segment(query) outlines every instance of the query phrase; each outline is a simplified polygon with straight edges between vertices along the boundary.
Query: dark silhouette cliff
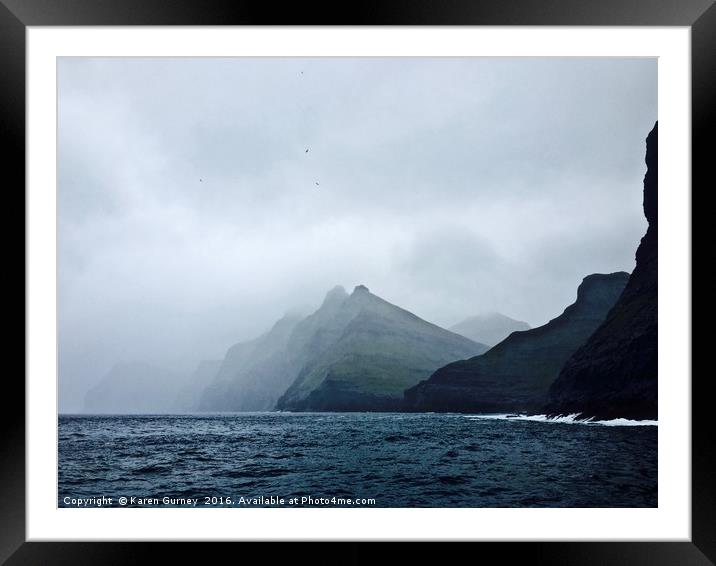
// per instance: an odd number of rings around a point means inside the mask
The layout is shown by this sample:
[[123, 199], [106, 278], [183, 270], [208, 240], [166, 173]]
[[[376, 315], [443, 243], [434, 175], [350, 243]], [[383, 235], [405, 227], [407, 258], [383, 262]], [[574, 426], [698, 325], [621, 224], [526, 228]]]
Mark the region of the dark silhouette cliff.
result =
[[658, 122], [646, 138], [646, 160], [647, 170], [644, 180], [644, 212], [649, 225], [636, 253], [636, 266], [621, 297], [609, 313], [605, 321], [592, 336], [567, 362], [549, 391], [549, 402], [544, 410], [551, 414], [564, 414], [581, 413], [583, 417], [606, 419], [620, 417], [638, 419], [657, 419], [657, 320], [658, 274], [657, 264], [658, 244]]
[[629, 276], [625, 271], [609, 274], [594, 274], [584, 278], [577, 292], [577, 300], [559, 316], [541, 327], [515, 332], [482, 355], [449, 364], [439, 369], [427, 380], [405, 391], [403, 408], [407, 411], [470, 412], [480, 413], [530, 411], [542, 406], [546, 402], [548, 390], [566, 361], [588, 338], [602, 322], [622, 292]]

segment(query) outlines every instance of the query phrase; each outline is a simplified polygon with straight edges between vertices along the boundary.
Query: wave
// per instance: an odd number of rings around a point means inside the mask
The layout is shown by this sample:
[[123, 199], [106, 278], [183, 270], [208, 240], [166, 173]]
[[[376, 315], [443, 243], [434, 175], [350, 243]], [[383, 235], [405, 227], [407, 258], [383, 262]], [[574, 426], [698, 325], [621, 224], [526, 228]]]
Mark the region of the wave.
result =
[[570, 424], [592, 425], [603, 426], [658, 426], [658, 420], [634, 420], [623, 418], [619, 418], [608, 420], [595, 420], [591, 417], [587, 418], [580, 418], [581, 412], [567, 415], [551, 417], [545, 414], [536, 415], [516, 414], [496, 414], [474, 415], [465, 415], [465, 418], [471, 419], [498, 420], [512, 420], [542, 422]]
[[151, 473], [168, 471], [172, 469], [169, 464], [162, 464], [157, 463], [153, 464], [149, 464], [136, 469], [132, 470], [133, 473], [138, 474], [149, 474]]

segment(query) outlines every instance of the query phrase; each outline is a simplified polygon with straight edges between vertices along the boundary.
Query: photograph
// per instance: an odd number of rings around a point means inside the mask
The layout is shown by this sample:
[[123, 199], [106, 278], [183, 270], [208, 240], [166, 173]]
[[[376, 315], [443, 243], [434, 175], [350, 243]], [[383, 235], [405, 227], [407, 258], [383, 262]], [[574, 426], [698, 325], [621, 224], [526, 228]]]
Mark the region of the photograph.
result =
[[308, 56], [146, 57], [57, 56], [57, 508], [658, 508], [658, 59], [654, 57], [390, 57]]

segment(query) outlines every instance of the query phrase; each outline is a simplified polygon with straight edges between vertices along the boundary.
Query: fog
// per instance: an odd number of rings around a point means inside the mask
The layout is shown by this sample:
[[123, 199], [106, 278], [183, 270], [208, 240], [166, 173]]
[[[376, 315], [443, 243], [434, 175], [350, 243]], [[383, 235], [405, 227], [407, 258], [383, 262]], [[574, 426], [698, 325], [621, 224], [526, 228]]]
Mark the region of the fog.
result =
[[85, 392], [118, 362], [138, 360], [180, 372], [190, 372], [201, 359], [220, 359], [231, 344], [258, 336], [289, 310], [312, 311], [332, 286], [366, 284], [372, 292], [436, 324], [447, 326], [484, 311], [496, 311], [537, 326], [558, 315], [575, 297], [580, 279], [593, 272], [632, 271], [636, 247], [647, 226], [641, 209], [645, 138], [657, 118], [657, 65], [655, 59], [601, 58], [61, 58], [58, 63], [58, 285], [60, 410], [79, 411]]

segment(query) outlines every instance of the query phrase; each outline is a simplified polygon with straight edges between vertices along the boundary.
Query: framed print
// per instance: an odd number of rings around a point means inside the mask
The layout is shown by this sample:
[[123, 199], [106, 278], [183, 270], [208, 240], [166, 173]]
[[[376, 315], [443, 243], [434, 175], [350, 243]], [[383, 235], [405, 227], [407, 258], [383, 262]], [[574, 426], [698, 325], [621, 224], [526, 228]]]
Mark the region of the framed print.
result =
[[[355, 561], [370, 559], [382, 541], [488, 542], [504, 558], [557, 564], [658, 563], [710, 564], [716, 559], [715, 501], [704, 378], [691, 372], [691, 185], [706, 173], [706, 133], [712, 113], [716, 8], [707, 2], [596, 4], [472, 3], [362, 6], [352, 18], [330, 12], [265, 10], [251, 4], [49, 3], [3, 0], [0, 17], [3, 68], [2, 129], [13, 186], [25, 187], [25, 368], [7, 376], [11, 388], [4, 426], [0, 557], [9, 564], [120, 563], [155, 560], [175, 552], [205, 560], [215, 546], [157, 542], [338, 542]], [[287, 560], [298, 550], [293, 544], [271, 549]]]

